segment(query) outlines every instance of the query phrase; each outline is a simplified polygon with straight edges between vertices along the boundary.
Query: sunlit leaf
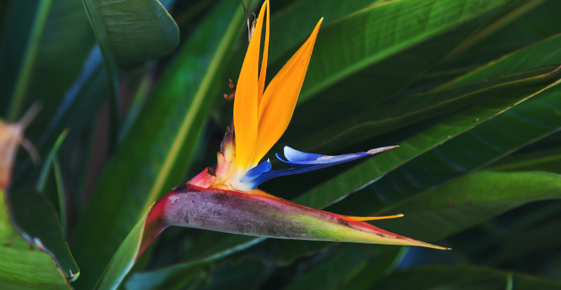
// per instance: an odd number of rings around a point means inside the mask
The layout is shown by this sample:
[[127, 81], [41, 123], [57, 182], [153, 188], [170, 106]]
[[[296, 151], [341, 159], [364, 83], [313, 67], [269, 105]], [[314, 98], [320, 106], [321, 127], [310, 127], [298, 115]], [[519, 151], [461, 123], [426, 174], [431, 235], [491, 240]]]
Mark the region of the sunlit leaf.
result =
[[20, 191], [10, 194], [9, 200], [15, 221], [20, 229], [27, 234], [30, 239], [37, 238], [50, 253], [61, 268], [61, 270], [66, 276], [68, 280], [73, 281], [79, 277], [80, 271], [64, 238], [63, 230], [53, 207], [43, 194], [32, 191]]
[[[66, 280], [65, 274], [68, 275], [71, 273], [63, 273], [56, 261], [52, 255], [39, 239], [33, 240], [34, 236], [26, 236], [30, 240], [25, 240], [13, 227], [8, 216], [8, 208], [5, 202], [5, 190], [0, 190], [1, 195], [0, 204], [0, 258], [2, 262], [0, 265], [0, 284], [6, 289], [72, 289]], [[42, 228], [48, 232], [53, 228]], [[68, 262], [73, 263], [72, 259], [60, 262]], [[60, 227], [58, 233], [62, 239]], [[56, 231], [49, 233], [56, 235]], [[58, 226], [55, 218], [54, 223]]]
[[[0, 266], [0, 280], [2, 287], [9, 289], [41, 289], [45, 287], [52, 289], [71, 289], [63, 271], [69, 270], [69, 280], [75, 278], [72, 272], [79, 273], [66, 244], [56, 217], [47, 200], [23, 193], [9, 196], [6, 190], [9, 186], [14, 157], [24, 138], [23, 134], [26, 127], [37, 112], [37, 108], [33, 106], [23, 118], [18, 123], [7, 123], [0, 119], [0, 257], [2, 262]], [[44, 239], [51, 249], [60, 255], [63, 270], [52, 253], [45, 246], [40, 238]], [[18, 227], [13, 223], [18, 220], [23, 223]], [[31, 201], [26, 199], [31, 197]], [[22, 229], [29, 232], [23, 232]]]
[[402, 213], [407, 218], [383, 221], [376, 224], [385, 229], [411, 235], [426, 240], [437, 240], [471, 227], [527, 203], [541, 200], [561, 198], [561, 175], [547, 172], [522, 172], [510, 173], [488, 172], [479, 172], [468, 175], [448, 184], [412, 199], [391, 210]]

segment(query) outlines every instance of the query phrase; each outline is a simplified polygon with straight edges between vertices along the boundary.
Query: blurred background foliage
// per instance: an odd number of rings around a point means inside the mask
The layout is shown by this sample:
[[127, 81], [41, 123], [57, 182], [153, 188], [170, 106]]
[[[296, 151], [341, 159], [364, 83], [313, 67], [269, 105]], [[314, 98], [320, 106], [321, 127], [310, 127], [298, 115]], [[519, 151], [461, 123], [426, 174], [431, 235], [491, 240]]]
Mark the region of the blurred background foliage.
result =
[[[305, 39], [320, 17], [324, 19], [292, 123], [269, 157], [286, 145], [308, 152], [338, 154], [397, 144], [401, 147], [369, 159], [308, 174], [269, 181], [261, 189], [312, 207], [350, 215], [406, 214], [404, 218], [373, 222], [378, 227], [420, 240], [451, 247], [452, 251], [386, 246], [267, 239], [172, 227], [155, 240], [129, 273], [109, 273], [124, 276], [120, 289], [561, 289], [561, 134], [561, 88], [556, 86], [561, 79], [561, 0], [291, 0], [271, 2], [271, 38], [268, 76], [273, 76]], [[232, 102], [222, 97], [230, 92], [227, 79], [236, 80], [247, 45], [245, 18], [240, 1], [108, 0], [4, 0], [0, 2], [0, 118], [14, 122], [35, 102], [43, 107], [25, 135], [38, 149], [42, 161], [34, 163], [22, 149], [18, 154], [9, 193], [10, 211], [18, 227], [30, 237], [37, 237], [58, 262], [54, 265], [29, 258], [38, 267], [19, 272], [7, 266], [13, 252], [0, 250], [0, 281], [10, 282], [13, 276], [38, 278], [57, 267], [66, 278], [45, 278], [43, 285], [30, 278], [12, 289], [92, 289], [118, 248], [149, 206], [170, 190], [214, 162], [222, 136], [232, 117]], [[257, 1], [251, 1], [249, 12], [256, 11]]]

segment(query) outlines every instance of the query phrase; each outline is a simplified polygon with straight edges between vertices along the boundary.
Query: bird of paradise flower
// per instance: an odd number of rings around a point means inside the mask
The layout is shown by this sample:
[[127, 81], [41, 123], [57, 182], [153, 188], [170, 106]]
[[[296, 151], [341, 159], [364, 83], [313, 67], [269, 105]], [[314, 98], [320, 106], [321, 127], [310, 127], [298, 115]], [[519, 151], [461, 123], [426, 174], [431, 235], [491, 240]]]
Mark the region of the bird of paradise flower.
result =
[[[221, 150], [217, 155], [217, 167], [215, 171], [209, 167], [186, 183], [176, 187], [156, 203], [147, 219], [140, 254], [160, 232], [171, 225], [211, 230], [229, 233], [276, 238], [415, 246], [443, 249], [448, 249], [395, 234], [364, 222], [368, 221], [401, 217], [397, 215], [374, 217], [345, 216], [303, 206], [269, 194], [257, 188], [261, 183], [272, 178], [311, 171], [358, 159], [397, 147], [393, 146], [377, 148], [364, 152], [334, 156], [301, 152], [289, 147], [284, 147], [284, 158], [276, 153], [277, 158], [290, 168], [273, 171], [270, 160], [260, 161], [285, 132], [292, 117], [308, 66], [316, 39], [323, 19], [319, 21], [308, 39], [284, 66], [265, 88], [269, 38], [269, 4], [267, 0], [262, 6], [253, 30], [239, 77], [235, 93], [233, 121], [226, 133], [221, 145]], [[266, 19], [264, 46], [260, 72], [259, 65], [261, 39], [264, 19]]]

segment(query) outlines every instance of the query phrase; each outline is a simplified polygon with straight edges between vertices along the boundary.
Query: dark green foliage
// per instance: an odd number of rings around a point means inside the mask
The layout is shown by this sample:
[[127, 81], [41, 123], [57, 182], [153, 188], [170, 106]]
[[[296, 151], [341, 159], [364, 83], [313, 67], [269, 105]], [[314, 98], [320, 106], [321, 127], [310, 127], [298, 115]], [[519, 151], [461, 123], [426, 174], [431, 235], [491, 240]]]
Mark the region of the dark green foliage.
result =
[[[14, 121], [35, 101], [44, 107], [26, 134], [44, 159], [34, 166], [26, 154], [18, 154], [10, 195], [12, 216], [23, 232], [39, 238], [59, 263], [55, 265], [44, 252], [26, 252], [47, 274], [44, 285], [37, 285], [37, 275], [20, 289], [67, 288], [59, 276], [81, 273], [73, 287], [84, 289], [142, 289], [561, 289], [561, 176], [561, 86], [561, 33], [560, 2], [556, 0], [370, 0], [342, 1], [320, 0], [276, 1], [271, 4], [271, 41], [268, 76], [270, 80], [310, 33], [320, 17], [324, 19], [291, 125], [269, 156], [288, 145], [300, 150], [329, 154], [363, 151], [380, 146], [401, 146], [361, 162], [265, 183], [264, 190], [305, 205], [347, 215], [405, 214], [403, 218], [373, 222], [378, 227], [416, 239], [451, 247], [453, 251], [259, 238], [188, 229], [167, 229], [132, 267], [145, 212], [160, 197], [207, 166], [215, 166], [215, 152], [232, 115], [232, 102], [223, 98], [230, 77], [235, 83], [247, 45], [247, 32], [241, 4], [235, 0], [165, 1], [54, 0], [32, 1], [1, 1], [0, 6], [0, 118]], [[253, 0], [249, 11], [254, 12], [260, 4]], [[26, 241], [19, 239], [18, 249], [23, 249]]]

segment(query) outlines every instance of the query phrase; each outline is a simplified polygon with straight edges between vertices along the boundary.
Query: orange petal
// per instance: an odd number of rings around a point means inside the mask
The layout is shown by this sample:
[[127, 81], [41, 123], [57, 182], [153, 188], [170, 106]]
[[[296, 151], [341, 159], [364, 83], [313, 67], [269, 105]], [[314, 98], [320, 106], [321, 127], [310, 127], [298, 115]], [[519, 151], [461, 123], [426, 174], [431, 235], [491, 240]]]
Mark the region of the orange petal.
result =
[[257, 116], [258, 108], [258, 67], [260, 52], [261, 33], [263, 25], [264, 11], [266, 4], [263, 4], [247, 51], [245, 57], [239, 77], [236, 89], [236, 97], [234, 103], [234, 118], [236, 150], [236, 162], [238, 169], [246, 170], [254, 151], [257, 136], [258, 122]]
[[266, 1], [267, 7], [266, 6], [267, 11], [265, 31], [265, 36], [263, 53], [262, 60], [261, 70], [259, 75], [258, 88], [258, 107], [260, 103], [263, 95], [265, 84], [266, 73], [268, 56], [269, 40], [270, 18], [270, 12], [269, 1]]
[[405, 216], [402, 214], [398, 214], [396, 215], [382, 216], [374, 217], [376, 216], [367, 217], [349, 216], [343, 216], [347, 219], [353, 220], [356, 221], [366, 221], [379, 220], [390, 219], [399, 218]]
[[323, 17], [318, 23], [309, 38], [284, 66], [273, 79], [267, 88], [265, 92], [259, 108], [259, 132], [255, 149], [255, 153], [250, 165], [253, 166], [262, 158], [279, 139], [287, 128], [292, 117], [305, 76], [320, 26], [323, 20]]

